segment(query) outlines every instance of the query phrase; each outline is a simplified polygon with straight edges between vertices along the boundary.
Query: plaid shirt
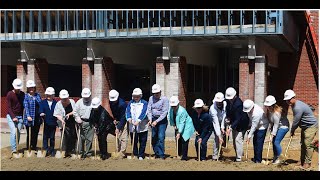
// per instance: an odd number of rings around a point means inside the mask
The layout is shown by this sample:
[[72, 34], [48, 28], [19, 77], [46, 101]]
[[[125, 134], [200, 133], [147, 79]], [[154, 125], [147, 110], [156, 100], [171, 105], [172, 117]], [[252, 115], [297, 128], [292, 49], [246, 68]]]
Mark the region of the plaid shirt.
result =
[[32, 126], [34, 126], [34, 123], [36, 115], [36, 106], [35, 102], [36, 100], [39, 104], [40, 107], [41, 98], [39, 94], [37, 93], [36, 92], [34, 96], [32, 96], [28, 93], [26, 94], [25, 95], [24, 102], [23, 102], [25, 110], [24, 112], [24, 116], [23, 121], [24, 125], [29, 126], [30, 126], [30, 122], [29, 124], [28, 121], [27, 117], [31, 117], [32, 119]]

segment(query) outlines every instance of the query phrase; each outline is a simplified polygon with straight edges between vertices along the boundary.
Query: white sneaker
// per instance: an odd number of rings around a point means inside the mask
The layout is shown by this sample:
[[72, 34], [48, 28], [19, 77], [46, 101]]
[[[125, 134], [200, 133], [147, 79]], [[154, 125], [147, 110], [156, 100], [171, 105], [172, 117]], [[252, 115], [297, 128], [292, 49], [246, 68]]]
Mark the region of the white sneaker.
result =
[[141, 157], [139, 157], [139, 160], [143, 160], [143, 158]]
[[275, 164], [276, 165], [281, 163], [282, 162], [278, 159], [276, 160], [271, 164]]

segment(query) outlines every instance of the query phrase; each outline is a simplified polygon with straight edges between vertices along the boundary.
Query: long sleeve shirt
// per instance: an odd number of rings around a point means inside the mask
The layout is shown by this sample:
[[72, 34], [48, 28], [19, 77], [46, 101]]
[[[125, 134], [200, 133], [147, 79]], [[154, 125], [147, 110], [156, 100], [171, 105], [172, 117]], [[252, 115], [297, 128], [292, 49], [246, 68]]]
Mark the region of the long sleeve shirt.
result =
[[113, 102], [109, 102], [110, 104], [110, 108], [114, 117], [118, 123], [116, 127], [117, 129], [122, 130], [123, 130], [124, 127], [126, 123], [127, 123], [125, 113], [126, 115], [126, 109], [127, 105], [125, 101], [121, 98], [119, 98], [117, 103]]
[[40, 107], [41, 98], [39, 94], [37, 93], [34, 94], [34, 96], [31, 96], [28, 92], [26, 95], [25, 93], [24, 103], [23, 101], [25, 110], [24, 124], [28, 126], [30, 125], [28, 121], [27, 117], [31, 117], [32, 119], [32, 126], [34, 125], [35, 121], [36, 120], [40, 120], [38, 119], [40, 114], [39, 111], [39, 109], [36, 109]]
[[250, 132], [248, 136], [248, 138], [251, 138], [254, 132], [258, 129], [260, 130], [267, 129], [269, 125], [269, 122], [266, 116], [266, 115], [261, 107], [256, 104], [255, 103], [253, 108], [254, 108], [252, 113], [248, 113], [249, 119], [251, 122], [251, 127]]
[[243, 112], [243, 104], [242, 100], [238, 97], [236, 97], [236, 98], [232, 104], [230, 103], [227, 104], [227, 118], [230, 119], [231, 127], [233, 130], [237, 130], [238, 132], [243, 131], [248, 129], [249, 125], [249, 118], [247, 114], [248, 113]]
[[288, 117], [283, 116], [278, 112], [272, 112], [274, 113], [269, 112], [269, 116], [268, 114], [270, 125], [271, 123], [272, 130], [271, 134], [275, 136], [276, 136], [277, 132], [279, 128], [289, 128], [289, 122], [287, 118]]
[[138, 122], [140, 123], [135, 127], [131, 124], [129, 124], [129, 128], [130, 132], [133, 132], [134, 130], [138, 133], [147, 131], [148, 129], [148, 119], [146, 113], [147, 115], [147, 108], [148, 104], [145, 100], [141, 99], [138, 103], [133, 100], [130, 101], [126, 109], [126, 118], [128, 122], [130, 118], [131, 119], [133, 123]]
[[44, 122], [46, 125], [53, 126], [57, 126], [57, 118], [53, 116], [55, 106], [57, 102], [56, 100], [49, 101], [45, 99], [46, 100], [42, 100], [40, 104], [40, 108], [39, 112], [40, 114], [43, 113], [45, 114]]
[[317, 127], [318, 125], [318, 120], [315, 118], [311, 109], [308, 105], [301, 101], [297, 100], [296, 100], [295, 104], [292, 107], [294, 118], [291, 129], [291, 134], [293, 134], [295, 130], [296, 130], [298, 126], [301, 128], [306, 128], [310, 127], [314, 125]]
[[199, 117], [198, 114], [195, 110], [192, 114], [192, 119], [194, 126], [195, 130], [200, 134], [200, 138], [204, 138], [207, 134], [212, 132], [213, 129], [212, 120], [211, 116], [206, 112], [202, 112]]
[[12, 119], [16, 117], [17, 116], [22, 116], [23, 114], [23, 103], [25, 95], [26, 94], [22, 91], [19, 92], [21, 93], [16, 94], [15, 92], [11, 91], [10, 90], [7, 94], [6, 98], [7, 102], [7, 107], [8, 113]]
[[91, 100], [87, 101], [89, 102], [85, 102], [84, 103], [83, 98], [80, 99], [76, 102], [74, 112], [74, 116], [76, 121], [79, 122], [79, 118], [82, 119], [88, 119], [90, 118], [91, 108], [92, 110], [91, 105]]
[[220, 136], [221, 134], [221, 130], [219, 129], [224, 129], [224, 123], [226, 116], [226, 105], [227, 105], [226, 101], [223, 101], [223, 104], [222, 109], [218, 108], [216, 102], [213, 103], [210, 108], [209, 113], [211, 116], [213, 120], [213, 126], [217, 136]]
[[169, 108], [169, 102], [168, 98], [167, 98], [163, 96], [158, 99], [154, 98], [154, 96], [151, 96], [149, 99], [148, 105], [147, 112], [148, 119], [153, 121], [154, 120], [158, 123], [166, 118], [167, 118], [167, 116]]

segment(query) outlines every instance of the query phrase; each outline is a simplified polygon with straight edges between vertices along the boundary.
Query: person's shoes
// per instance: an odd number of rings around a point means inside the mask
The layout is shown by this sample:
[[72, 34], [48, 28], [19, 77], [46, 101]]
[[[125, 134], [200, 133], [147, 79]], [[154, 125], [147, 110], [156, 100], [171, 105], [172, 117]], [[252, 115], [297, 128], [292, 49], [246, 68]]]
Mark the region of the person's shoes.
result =
[[88, 156], [86, 154], [82, 154], [81, 157], [81, 159], [84, 159]]
[[218, 157], [216, 156], [212, 156], [212, 161], [217, 161]]
[[165, 160], [165, 157], [160, 157], [161, 160]]
[[11, 155], [16, 154], [18, 152], [15, 150], [14, 149], [11, 153]]
[[241, 162], [242, 160], [238, 158], [237, 159], [236, 157], [235, 162]]
[[184, 161], [188, 161], [188, 158], [186, 157], [182, 157], [181, 160]]
[[101, 159], [104, 160], [108, 159], [107, 158], [107, 155], [103, 154], [102, 156], [101, 154]]
[[143, 160], [143, 157], [139, 157], [139, 160]]
[[272, 164], [277, 165], [281, 163], [282, 162], [278, 159], [275, 160], [275, 162], [274, 160]]

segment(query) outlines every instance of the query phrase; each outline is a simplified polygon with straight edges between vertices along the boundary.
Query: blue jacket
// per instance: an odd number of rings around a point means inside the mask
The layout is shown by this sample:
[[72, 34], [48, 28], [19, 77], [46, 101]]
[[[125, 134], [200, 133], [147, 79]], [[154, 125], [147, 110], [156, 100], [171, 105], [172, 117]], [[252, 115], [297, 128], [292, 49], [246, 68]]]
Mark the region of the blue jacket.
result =
[[[126, 118], [128, 122], [128, 119], [132, 119], [133, 122], [137, 122], [138, 120], [139, 124], [136, 128], [135, 131], [138, 133], [148, 131], [148, 125], [147, 110], [148, 102], [142, 99], [140, 101], [136, 103], [134, 100], [131, 100], [128, 104], [127, 108], [126, 109]], [[133, 132], [134, 130], [134, 126], [131, 124], [129, 124], [129, 128], [130, 132]]]
[[109, 101], [110, 106], [112, 113], [114, 117], [118, 122], [117, 127], [117, 129], [122, 130], [127, 122], [126, 120], [126, 116], [125, 116], [127, 104], [126, 103], [123, 99], [119, 98], [117, 103]]
[[178, 111], [177, 111], [175, 120], [174, 118], [173, 120], [173, 110], [171, 107], [169, 110], [169, 117], [170, 125], [172, 126], [176, 126], [184, 141], [187, 141], [192, 135], [195, 131], [195, 130], [192, 119], [187, 112], [183, 107], [179, 105]]
[[191, 116], [192, 118], [195, 129], [200, 135], [200, 139], [201, 138], [203, 139], [208, 133], [212, 133], [213, 129], [212, 118], [209, 114], [208, 112], [202, 112], [199, 117], [196, 111], [194, 111]]
[[227, 107], [227, 118], [230, 119], [231, 127], [234, 131], [234, 129], [238, 131], [244, 131], [249, 129], [248, 124], [249, 126], [249, 118], [247, 113], [243, 112], [243, 104], [242, 100], [238, 97], [236, 97], [236, 98], [233, 103], [234, 104], [230, 104], [230, 102], [228, 102]]
[[53, 115], [54, 111], [57, 101], [55, 100], [52, 101], [51, 109], [50, 110], [49, 105], [46, 99], [45, 99], [40, 102], [40, 108], [39, 112], [40, 114], [43, 113], [45, 114], [45, 118], [44, 121], [45, 125], [53, 126], [57, 126], [58, 125], [57, 122], [57, 118], [54, 116]]

